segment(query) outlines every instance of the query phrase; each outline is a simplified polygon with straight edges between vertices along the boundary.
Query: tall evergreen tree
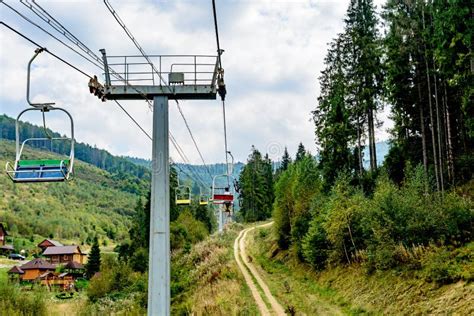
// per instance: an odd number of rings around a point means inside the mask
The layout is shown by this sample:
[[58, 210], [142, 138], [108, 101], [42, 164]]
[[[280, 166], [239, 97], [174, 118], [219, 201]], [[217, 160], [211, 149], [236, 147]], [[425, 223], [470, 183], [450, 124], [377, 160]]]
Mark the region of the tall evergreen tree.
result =
[[85, 267], [86, 271], [86, 276], [89, 280], [96, 273], [100, 271], [101, 259], [101, 254], [99, 246], [98, 238], [96, 237], [95, 236], [94, 241], [88, 259], [88, 261]]
[[350, 144], [352, 144], [354, 139], [354, 129], [351, 124], [350, 115], [345, 101], [347, 94], [347, 80], [345, 76], [344, 70], [346, 66], [344, 56], [344, 41], [348, 38], [341, 34], [330, 45], [325, 61], [326, 67], [319, 79], [321, 88], [321, 93], [318, 99], [318, 106], [313, 113], [313, 117], [315, 124], [316, 141], [320, 148], [319, 158], [326, 189], [329, 189], [334, 182], [339, 172], [345, 172], [350, 170], [351, 162]]
[[[359, 134], [359, 144], [361, 137], [362, 129], [361, 125], [363, 121], [367, 121], [367, 127], [370, 158], [370, 166], [372, 171], [376, 171], [377, 165], [375, 142], [375, 126], [376, 114], [380, 107], [380, 96], [382, 92], [382, 82], [383, 78], [381, 58], [381, 48], [377, 30], [377, 18], [372, 0], [351, 0], [347, 13], [347, 17], [345, 21], [345, 33], [347, 37], [344, 47], [344, 56], [351, 56], [346, 66], [346, 70], [348, 81], [348, 87], [352, 87], [351, 92], [353, 96], [352, 99], [354, 109], [351, 112], [352, 119], [357, 122], [356, 129]], [[359, 149], [359, 165], [361, 160], [361, 152]], [[359, 148], [362, 146], [358, 144]]]
[[387, 26], [387, 33], [384, 40], [386, 55], [386, 97], [392, 105], [392, 117], [394, 122], [392, 146], [386, 164], [392, 177], [401, 182], [405, 163], [409, 160], [412, 164], [423, 163], [425, 174], [432, 173], [436, 181], [437, 188], [442, 191], [448, 178], [449, 183], [472, 177], [472, 158], [473, 138], [467, 133], [470, 118], [474, 117], [473, 98], [471, 60], [471, 52], [473, 28], [471, 13], [472, 9], [465, 1], [407, 1], [389, 0], [384, 8], [383, 17]]
[[285, 147], [280, 166], [279, 171], [283, 171], [287, 170], [292, 161], [287, 149], [287, 147]]
[[298, 146], [297, 153], [296, 152], [295, 162], [298, 162], [302, 160], [306, 155], [306, 150], [301, 141]]
[[251, 221], [263, 220], [267, 218], [271, 215], [271, 211], [274, 198], [273, 187], [273, 181], [272, 164], [267, 154], [264, 159], [260, 153], [253, 145], [247, 163], [242, 170], [239, 178], [241, 214], [244, 220]]

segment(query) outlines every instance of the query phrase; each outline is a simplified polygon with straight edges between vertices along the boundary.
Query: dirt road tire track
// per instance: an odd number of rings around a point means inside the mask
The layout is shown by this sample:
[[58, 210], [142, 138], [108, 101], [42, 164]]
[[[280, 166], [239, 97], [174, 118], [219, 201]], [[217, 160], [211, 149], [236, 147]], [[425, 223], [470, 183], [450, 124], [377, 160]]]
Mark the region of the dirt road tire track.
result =
[[249, 274], [241, 260], [239, 252], [239, 242], [243, 235], [246, 230], [242, 230], [239, 234], [234, 243], [234, 256], [237, 263], [252, 294], [257, 305], [261, 315], [267, 316], [271, 315], [257, 288], [253, 282], [251, 275]]
[[[245, 229], [241, 231], [234, 244], [234, 255], [241, 271], [244, 275], [245, 281], [254, 295], [253, 288], [257, 291], [258, 299], [255, 294], [254, 297], [262, 315], [273, 315], [282, 316], [286, 315], [284, 309], [275, 298], [270, 291], [268, 285], [264, 281], [253, 264], [249, 261], [246, 249], [245, 239], [248, 233], [256, 228], [267, 227], [273, 224], [273, 222]], [[257, 282], [271, 306], [271, 313], [269, 313], [267, 308], [251, 277], [248, 272], [250, 272]], [[264, 310], [260, 309], [260, 304], [257, 300], [261, 300], [265, 306], [266, 312], [268, 314], [264, 314]], [[242, 265], [245, 264], [245, 267]]]

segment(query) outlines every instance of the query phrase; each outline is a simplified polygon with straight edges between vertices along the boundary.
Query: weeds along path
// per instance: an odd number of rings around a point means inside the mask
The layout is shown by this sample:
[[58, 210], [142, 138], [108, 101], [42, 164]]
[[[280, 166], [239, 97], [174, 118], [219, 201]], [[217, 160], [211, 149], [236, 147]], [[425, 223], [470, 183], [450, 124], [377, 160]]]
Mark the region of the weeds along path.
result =
[[[249, 261], [249, 257], [246, 251], [246, 245], [245, 240], [248, 233], [256, 228], [269, 226], [273, 224], [273, 222], [245, 229], [240, 232], [234, 243], [234, 255], [238, 265], [243, 274], [247, 284], [249, 287], [262, 315], [276, 315], [281, 316], [285, 315], [285, 311], [272, 294], [269, 289], [268, 285], [263, 280], [261, 276], [256, 269], [253, 264]], [[257, 282], [259, 287], [262, 289], [265, 300], [270, 303], [271, 311], [270, 313], [253, 280], [254, 278]]]

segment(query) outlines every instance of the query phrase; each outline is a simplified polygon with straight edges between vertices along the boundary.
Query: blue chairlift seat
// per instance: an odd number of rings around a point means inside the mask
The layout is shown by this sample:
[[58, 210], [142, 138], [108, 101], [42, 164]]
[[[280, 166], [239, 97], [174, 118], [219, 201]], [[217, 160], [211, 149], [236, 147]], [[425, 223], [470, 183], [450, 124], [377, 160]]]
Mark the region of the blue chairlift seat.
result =
[[61, 160], [50, 159], [48, 160], [19, 160], [16, 165], [16, 169], [12, 173], [11, 179], [15, 182], [54, 182], [65, 181], [68, 177], [68, 172], [69, 159]]

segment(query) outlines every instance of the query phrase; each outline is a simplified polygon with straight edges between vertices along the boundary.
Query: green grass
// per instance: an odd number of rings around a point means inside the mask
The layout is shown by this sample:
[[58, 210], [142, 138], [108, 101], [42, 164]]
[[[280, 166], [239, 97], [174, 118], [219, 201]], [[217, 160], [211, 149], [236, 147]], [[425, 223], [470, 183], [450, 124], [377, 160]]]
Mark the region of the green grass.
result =
[[182, 250], [174, 253], [172, 257], [172, 315], [190, 314], [203, 315], [258, 315], [258, 310], [251, 293], [234, 259], [233, 250], [234, 241], [242, 227], [241, 225], [233, 225], [231, 229], [222, 234], [215, 234], [203, 241], [193, 246], [187, 254]]
[[[256, 264], [261, 266], [262, 273], [273, 294], [282, 305], [293, 306], [297, 313], [324, 315], [333, 315], [340, 314], [357, 315], [361, 314], [388, 315], [439, 314], [474, 315], [474, 282], [460, 281], [446, 285], [430, 282], [415, 273], [410, 274], [396, 269], [385, 271], [380, 271], [368, 276], [363, 267], [357, 264], [329, 268], [321, 272], [312, 271], [308, 266], [295, 261], [289, 251], [278, 251], [270, 228], [264, 228], [250, 234], [249, 240], [253, 241], [248, 248], [250, 254]], [[466, 253], [473, 247], [469, 245], [461, 249]], [[462, 262], [458, 265], [467, 269], [466, 262]], [[465, 274], [471, 271], [463, 270]], [[471, 270], [473, 265], [471, 258]]]
[[0, 284], [3, 284], [8, 278], [8, 276], [7, 271], [11, 268], [0, 268]]
[[249, 243], [248, 250], [254, 262], [270, 288], [271, 292], [275, 297], [284, 307], [288, 313], [292, 310], [298, 314], [317, 315], [351, 315], [370, 314], [361, 308], [353, 306], [335, 291], [326, 286], [322, 286], [316, 282], [313, 274], [307, 267], [287, 261], [288, 257], [278, 257], [271, 259], [270, 255], [273, 250], [274, 241], [271, 234], [271, 228], [259, 228], [251, 232], [248, 237]]

